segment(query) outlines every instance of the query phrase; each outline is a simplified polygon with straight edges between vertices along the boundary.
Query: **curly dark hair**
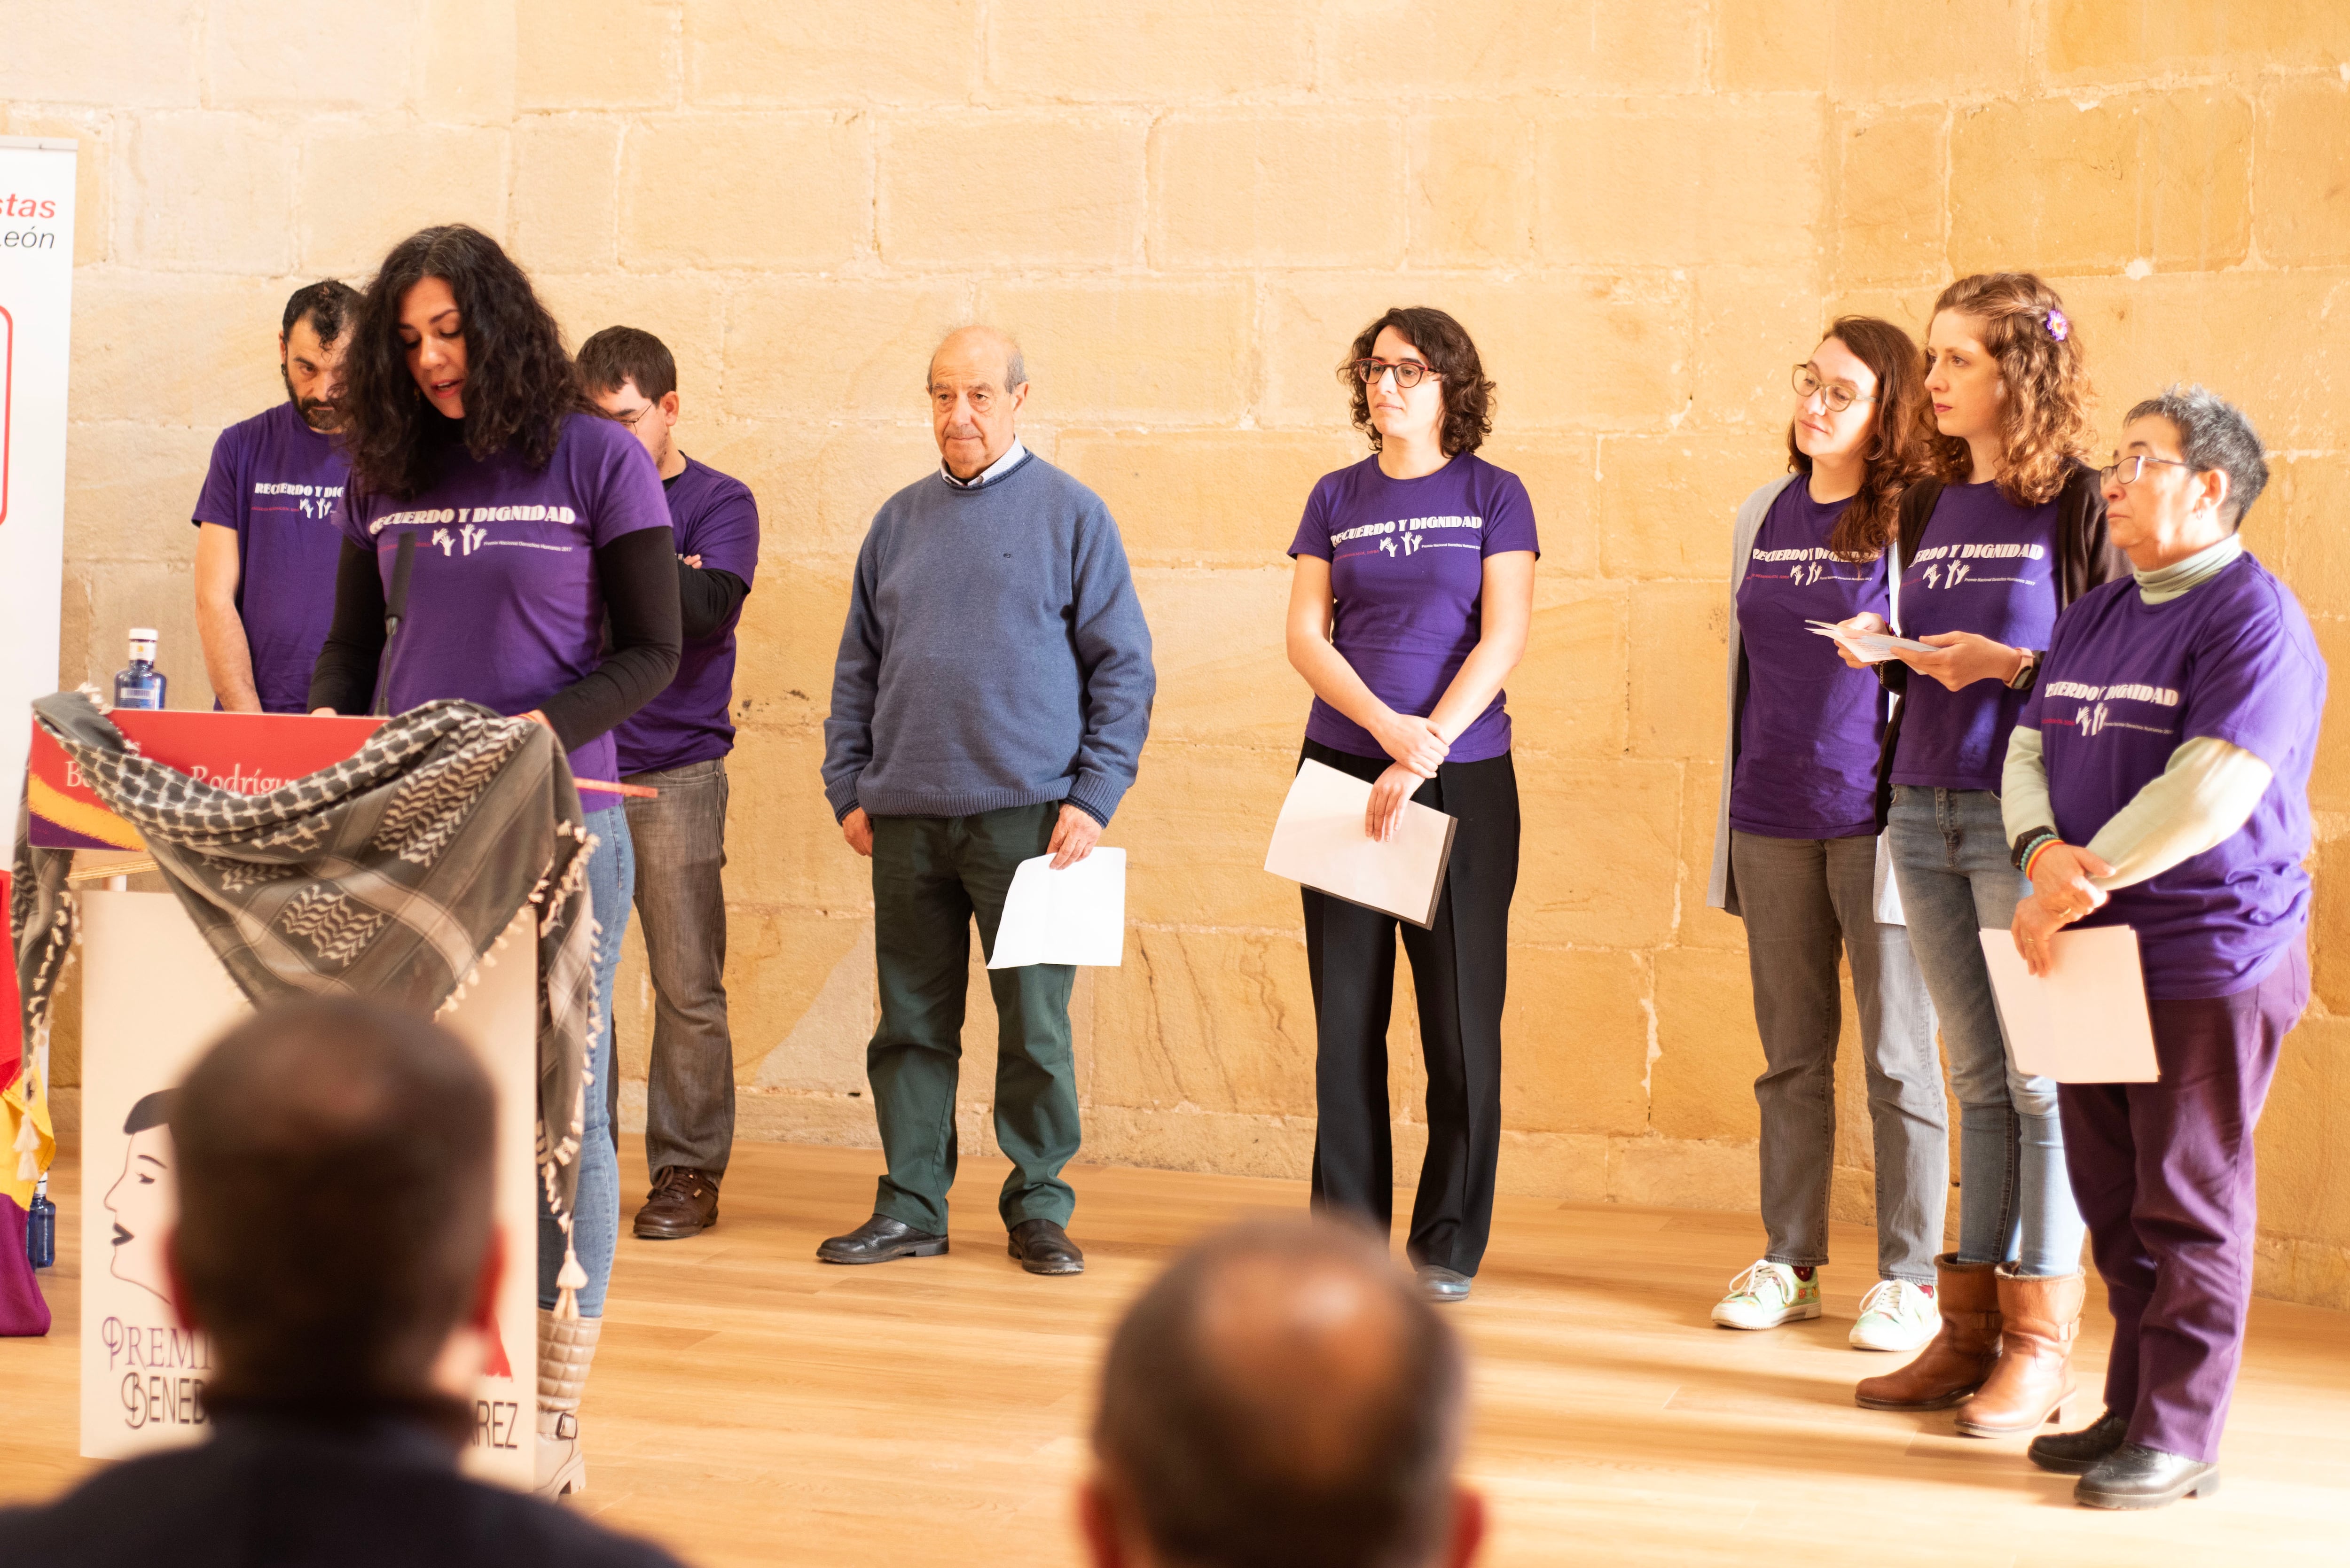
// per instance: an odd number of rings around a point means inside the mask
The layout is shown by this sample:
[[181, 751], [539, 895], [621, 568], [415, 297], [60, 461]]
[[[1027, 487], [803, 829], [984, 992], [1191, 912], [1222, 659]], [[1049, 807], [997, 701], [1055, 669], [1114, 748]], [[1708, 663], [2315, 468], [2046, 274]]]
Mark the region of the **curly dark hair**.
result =
[[1380, 450], [1382, 439], [1370, 421], [1367, 388], [1353, 370], [1354, 362], [1371, 356], [1379, 332], [1392, 326], [1424, 358], [1440, 377], [1444, 411], [1440, 431], [1440, 449], [1447, 458], [1475, 450], [1491, 431], [1495, 383], [1484, 377], [1478, 351], [1466, 330], [1446, 312], [1424, 307], [1390, 307], [1358, 334], [1337, 374], [1350, 388], [1352, 424], [1367, 436], [1373, 452]]
[[[1826, 545], [1835, 558], [1851, 562], [1873, 561], [1881, 554], [1898, 526], [1896, 505], [1902, 489], [1926, 471], [1918, 410], [1923, 408], [1930, 419], [1930, 404], [1924, 392], [1925, 366], [1919, 347], [1900, 327], [1879, 318], [1848, 314], [1832, 322], [1822, 340], [1840, 342], [1868, 367], [1877, 378], [1872, 433], [1863, 455], [1862, 486], [1839, 516]], [[1787, 437], [1791, 471], [1808, 480], [1814, 462], [1796, 444], [1794, 423], [1791, 421]]]
[[444, 279], [457, 301], [466, 350], [463, 445], [478, 460], [511, 446], [534, 468], [545, 468], [556, 451], [568, 414], [598, 411], [583, 389], [555, 318], [537, 297], [526, 275], [494, 240], [468, 225], [455, 224], [423, 229], [392, 248], [361, 300], [345, 360], [341, 440], [350, 462], [354, 492], [411, 500], [435, 481], [442, 448], [432, 437], [438, 420], [413, 378], [399, 332], [401, 304], [411, 287], [427, 276]]
[[[2033, 273], [1991, 273], [1957, 279], [1941, 292], [1929, 318], [1949, 311], [1976, 317], [1984, 322], [1982, 343], [1996, 360], [2008, 394], [2002, 421], [2002, 459], [1998, 484], [2002, 495], [2018, 505], [2042, 505], [2056, 497], [2085, 448], [2092, 394], [2080, 337], [2055, 291]], [[1939, 433], [1929, 401], [1920, 404], [1920, 423], [1929, 471], [1947, 484], [1964, 483], [1972, 471], [1969, 443]]]

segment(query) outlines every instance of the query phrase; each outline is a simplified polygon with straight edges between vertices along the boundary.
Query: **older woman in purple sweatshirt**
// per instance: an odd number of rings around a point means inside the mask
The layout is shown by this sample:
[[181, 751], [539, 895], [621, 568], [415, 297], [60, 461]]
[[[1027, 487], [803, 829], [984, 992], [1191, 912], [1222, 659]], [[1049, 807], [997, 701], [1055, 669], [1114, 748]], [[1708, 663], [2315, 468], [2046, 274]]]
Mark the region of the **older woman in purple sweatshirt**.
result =
[[[855, 1265], [947, 1251], [947, 1194], [956, 1171], [955, 1102], [972, 917], [991, 955], [1006, 893], [1019, 863], [1049, 853], [1059, 868], [1087, 857], [1135, 778], [1155, 690], [1150, 639], [1116, 524], [1097, 495], [1021, 444], [1015, 424], [1029, 387], [1018, 345], [995, 329], [973, 326], [951, 334], [933, 356], [927, 381], [942, 465], [883, 504], [861, 548], [837, 661], [822, 774], [848, 846], [872, 861], [880, 1019], [867, 1060], [887, 1167], [870, 1220], [818, 1248], [822, 1262]], [[1066, 1232], [1075, 1196], [1059, 1173], [1079, 1147], [1080, 1127], [1068, 1016], [1074, 967], [1041, 964], [989, 972], [1000, 1027], [994, 1131], [1013, 1167], [998, 1199], [1012, 1254], [1032, 1274], [1077, 1274], [1084, 1256]]]

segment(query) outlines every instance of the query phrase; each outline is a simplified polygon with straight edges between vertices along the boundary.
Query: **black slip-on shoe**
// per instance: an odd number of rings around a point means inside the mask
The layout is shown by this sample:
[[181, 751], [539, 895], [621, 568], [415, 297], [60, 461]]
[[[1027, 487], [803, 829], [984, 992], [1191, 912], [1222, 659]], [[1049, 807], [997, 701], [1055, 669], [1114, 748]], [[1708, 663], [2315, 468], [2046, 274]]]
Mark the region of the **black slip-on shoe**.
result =
[[1440, 1265], [1421, 1265], [1415, 1272], [1421, 1293], [1431, 1303], [1452, 1303], [1467, 1299], [1471, 1290], [1472, 1277]]
[[2109, 1411], [2082, 1431], [2035, 1438], [2027, 1449], [2027, 1457], [2040, 1469], [2060, 1474], [2083, 1475], [2124, 1445], [2128, 1424], [2126, 1417]]
[[825, 1241], [816, 1253], [820, 1262], [837, 1264], [870, 1264], [903, 1258], [937, 1256], [949, 1251], [948, 1236], [921, 1231], [895, 1220], [877, 1214], [851, 1232]]
[[1008, 1254], [1018, 1261], [1025, 1271], [1035, 1274], [1053, 1276], [1080, 1274], [1085, 1268], [1083, 1251], [1071, 1241], [1059, 1224], [1045, 1219], [1028, 1219], [1010, 1229]]
[[2147, 1510], [2165, 1507], [2186, 1496], [2213, 1496], [2219, 1489], [2219, 1466], [2126, 1442], [2083, 1474], [2074, 1490], [2075, 1500], [2086, 1507], [2113, 1510]]

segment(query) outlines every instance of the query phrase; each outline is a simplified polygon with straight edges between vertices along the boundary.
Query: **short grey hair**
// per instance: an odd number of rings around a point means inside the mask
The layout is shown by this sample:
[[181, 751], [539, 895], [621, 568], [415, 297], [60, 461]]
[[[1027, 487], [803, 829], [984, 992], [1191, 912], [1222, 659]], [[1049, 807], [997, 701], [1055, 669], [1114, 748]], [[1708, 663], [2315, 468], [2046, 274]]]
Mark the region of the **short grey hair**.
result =
[[2266, 485], [2270, 474], [2262, 441], [2245, 412], [2199, 384], [2174, 384], [2157, 396], [2139, 402], [2129, 410], [2125, 423], [2155, 415], [2168, 420], [2179, 433], [2181, 458], [2199, 472], [2217, 470], [2230, 478], [2228, 504], [2232, 513], [2231, 523], [2238, 527]]

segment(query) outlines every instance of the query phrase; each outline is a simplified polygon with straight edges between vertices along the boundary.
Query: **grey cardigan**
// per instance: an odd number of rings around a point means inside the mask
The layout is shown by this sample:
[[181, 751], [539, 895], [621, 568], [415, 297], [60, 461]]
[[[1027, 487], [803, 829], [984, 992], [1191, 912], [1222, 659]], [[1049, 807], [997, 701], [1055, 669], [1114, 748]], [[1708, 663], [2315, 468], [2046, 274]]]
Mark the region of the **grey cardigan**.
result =
[[[1730, 576], [1731, 609], [1728, 638], [1728, 708], [1714, 847], [1708, 890], [1708, 905], [1735, 915], [1742, 915], [1731, 873], [1729, 810], [1734, 765], [1739, 676], [1744, 655], [1735, 601], [1760, 527], [1777, 496], [1797, 477], [1791, 474], [1775, 479], [1754, 491], [1740, 506], [1733, 525], [1733, 553]], [[1880, 924], [1906, 924], [1893, 873], [1887, 838], [1881, 833], [1877, 838], [1875, 875], [1875, 913]], [[1888, 580], [1892, 596], [1893, 625], [1899, 626], [1898, 596], [1900, 569], [1898, 543], [1887, 545], [1895, 558], [1888, 562]]]

